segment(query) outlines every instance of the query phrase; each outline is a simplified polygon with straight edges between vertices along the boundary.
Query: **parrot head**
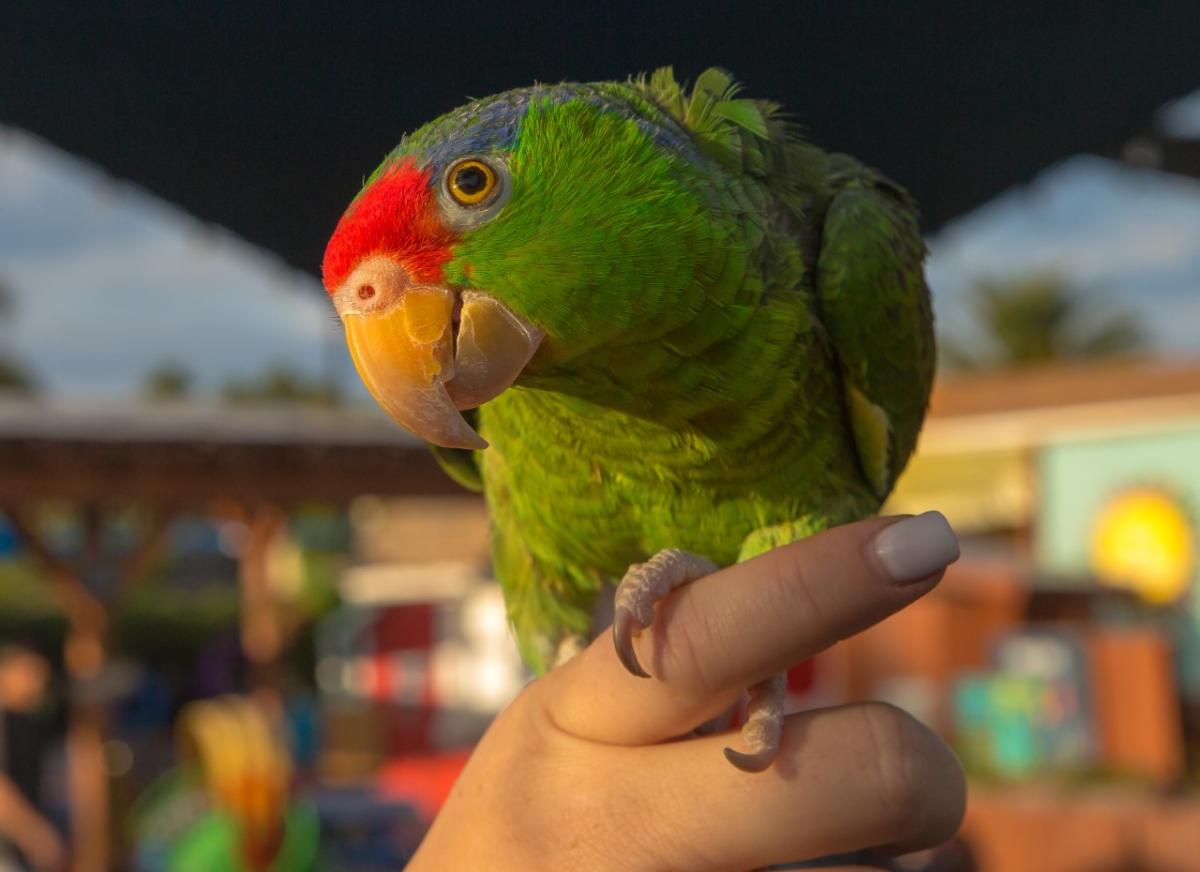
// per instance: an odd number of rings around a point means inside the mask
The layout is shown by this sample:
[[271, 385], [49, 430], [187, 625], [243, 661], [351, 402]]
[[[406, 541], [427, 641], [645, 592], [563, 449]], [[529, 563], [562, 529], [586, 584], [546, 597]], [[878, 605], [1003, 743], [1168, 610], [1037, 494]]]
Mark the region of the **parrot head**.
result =
[[686, 292], [698, 274], [713, 270], [711, 221], [707, 219], [700, 176], [703, 159], [682, 127], [655, 106], [618, 86], [563, 85], [526, 88], [475, 102], [437, 119], [404, 139], [373, 174], [337, 224], [323, 257], [323, 281], [344, 326], [349, 350], [362, 379], [378, 403], [404, 427], [437, 446], [478, 449], [487, 446], [459, 412], [484, 404], [515, 384], [575, 374], [596, 364], [598, 354], [637, 354], [640, 345], [665, 335], [695, 315], [697, 304]]

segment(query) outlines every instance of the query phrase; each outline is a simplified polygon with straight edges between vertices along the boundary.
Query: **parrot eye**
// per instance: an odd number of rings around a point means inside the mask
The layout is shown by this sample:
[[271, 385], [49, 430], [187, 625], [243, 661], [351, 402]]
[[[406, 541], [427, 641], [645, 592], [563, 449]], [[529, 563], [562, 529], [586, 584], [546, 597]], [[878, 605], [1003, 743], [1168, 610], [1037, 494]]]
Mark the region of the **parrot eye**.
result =
[[484, 203], [496, 191], [498, 179], [495, 170], [484, 161], [474, 158], [467, 158], [457, 162], [450, 167], [446, 175], [446, 188], [451, 198], [461, 206], [474, 206]]
[[502, 155], [476, 156], [460, 156], [449, 164], [436, 187], [436, 195], [441, 206], [443, 220], [456, 231], [465, 232], [493, 219], [505, 206], [514, 190], [506, 157]]

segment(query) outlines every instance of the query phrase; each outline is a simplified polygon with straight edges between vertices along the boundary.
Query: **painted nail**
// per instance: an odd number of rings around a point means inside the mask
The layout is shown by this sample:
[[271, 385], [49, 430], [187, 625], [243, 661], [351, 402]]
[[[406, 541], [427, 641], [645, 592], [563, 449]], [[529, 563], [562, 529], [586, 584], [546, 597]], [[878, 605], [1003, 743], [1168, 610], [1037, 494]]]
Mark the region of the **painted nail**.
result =
[[941, 570], [958, 559], [960, 553], [957, 536], [941, 512], [931, 511], [895, 523], [878, 533], [871, 544], [884, 569], [895, 582], [902, 584], [918, 581]]

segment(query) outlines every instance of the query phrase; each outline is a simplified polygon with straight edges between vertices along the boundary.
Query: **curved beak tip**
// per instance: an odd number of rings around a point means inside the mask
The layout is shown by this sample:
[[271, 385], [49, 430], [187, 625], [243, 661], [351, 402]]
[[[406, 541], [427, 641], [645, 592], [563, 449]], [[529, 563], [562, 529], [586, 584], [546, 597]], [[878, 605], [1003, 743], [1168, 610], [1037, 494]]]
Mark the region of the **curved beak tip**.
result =
[[456, 337], [452, 321], [458, 301], [456, 293], [444, 288], [409, 288], [391, 307], [371, 313], [342, 313], [348, 347], [362, 381], [382, 408], [404, 427], [426, 441], [442, 447], [481, 450], [489, 445], [466, 421], [459, 410], [480, 406], [506, 390], [515, 381], [535, 352], [545, 334], [513, 313], [492, 297], [476, 291], [463, 291], [459, 327]]

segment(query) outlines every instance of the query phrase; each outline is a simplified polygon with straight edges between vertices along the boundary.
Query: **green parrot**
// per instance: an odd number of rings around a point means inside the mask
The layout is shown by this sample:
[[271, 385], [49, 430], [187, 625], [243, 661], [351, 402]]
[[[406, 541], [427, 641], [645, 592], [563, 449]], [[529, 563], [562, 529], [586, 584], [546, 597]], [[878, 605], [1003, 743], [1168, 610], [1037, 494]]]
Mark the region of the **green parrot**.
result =
[[[611, 616], [617, 650], [629, 671], [643, 675], [631, 638], [653, 620], [654, 603], [680, 584], [820, 530], [875, 514], [912, 452], [928, 402], [936, 359], [917, 210], [905, 190], [846, 155], [828, 153], [805, 140], [774, 103], [743, 98], [728, 72], [705, 70], [688, 92], [666, 68], [627, 82], [540, 84], [472, 102], [407, 135], [367, 180], [338, 223], [324, 255], [323, 275], [359, 374], [378, 403], [405, 427], [432, 444], [442, 465], [460, 484], [483, 491], [491, 512], [493, 565], [522, 654], [537, 673], [575, 652]], [[784, 685], [780, 675], [751, 688], [744, 752], [725, 749], [732, 763], [753, 772], [769, 766], [779, 744]]]

